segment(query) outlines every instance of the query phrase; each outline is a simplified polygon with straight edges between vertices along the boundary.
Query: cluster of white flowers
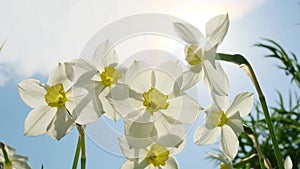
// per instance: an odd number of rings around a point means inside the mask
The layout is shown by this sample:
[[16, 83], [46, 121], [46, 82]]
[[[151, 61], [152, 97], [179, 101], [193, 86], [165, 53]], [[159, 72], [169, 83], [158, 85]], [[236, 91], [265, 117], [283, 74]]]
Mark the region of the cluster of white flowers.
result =
[[59, 63], [50, 75], [47, 84], [42, 84], [36, 80], [25, 80], [19, 83], [18, 87], [20, 96], [26, 104], [33, 108], [25, 120], [25, 135], [35, 136], [47, 133], [52, 137], [59, 140], [69, 132], [75, 124], [86, 125], [97, 120], [104, 115], [115, 121], [120, 118], [124, 118], [124, 136], [119, 138], [119, 143], [124, 155], [128, 160], [121, 167], [122, 169], [157, 168], [174, 169], [178, 168], [177, 160], [172, 155], [181, 151], [185, 144], [186, 133], [184, 125], [194, 123], [203, 109], [198, 102], [185, 92], [202, 80], [210, 91], [213, 103], [204, 111], [206, 116], [204, 125], [199, 127], [194, 135], [194, 142], [198, 145], [206, 145], [216, 142], [221, 134], [220, 146], [225, 155], [232, 160], [237, 154], [239, 142], [238, 137], [243, 131], [243, 123], [242, 118], [250, 112], [253, 102], [253, 93], [243, 92], [237, 95], [231, 105], [226, 109], [228, 103], [229, 81], [219, 61], [216, 60], [217, 55], [216, 51], [226, 35], [229, 25], [228, 15], [221, 15], [210, 19], [206, 25], [206, 37], [194, 26], [187, 23], [174, 23], [174, 29], [177, 34], [186, 44], [185, 51], [188, 70], [183, 72], [182, 65], [175, 61], [168, 61], [154, 67], [143, 61], [134, 61], [131, 66], [125, 69], [120, 67], [117, 54], [112, 43], [108, 40], [100, 44], [95, 51], [93, 60], [91, 63], [82, 59], [78, 59], [63, 63]]

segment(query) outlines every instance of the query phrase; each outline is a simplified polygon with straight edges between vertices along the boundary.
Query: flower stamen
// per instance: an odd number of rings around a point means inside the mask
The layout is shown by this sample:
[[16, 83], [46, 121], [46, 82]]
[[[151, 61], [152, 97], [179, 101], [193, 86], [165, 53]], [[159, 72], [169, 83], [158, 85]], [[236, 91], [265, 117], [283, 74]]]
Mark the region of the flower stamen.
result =
[[169, 105], [168, 101], [167, 103], [168, 96], [163, 94], [156, 89], [155, 88], [151, 88], [148, 92], [144, 92], [143, 95], [144, 99], [143, 104], [146, 108], [149, 113], [151, 113], [152, 116], [153, 114], [153, 113], [158, 111], [159, 110], [163, 109], [167, 109]]

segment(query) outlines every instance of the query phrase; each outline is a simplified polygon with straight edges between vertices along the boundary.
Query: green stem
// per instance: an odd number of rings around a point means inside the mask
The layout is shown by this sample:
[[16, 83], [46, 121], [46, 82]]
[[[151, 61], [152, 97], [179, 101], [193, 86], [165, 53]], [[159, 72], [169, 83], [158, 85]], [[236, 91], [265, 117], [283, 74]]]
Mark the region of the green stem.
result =
[[225, 54], [218, 53], [219, 59], [225, 61], [227, 61], [238, 64], [239, 66], [243, 68], [250, 78], [256, 89], [259, 97], [260, 102], [262, 106], [263, 111], [265, 116], [265, 118], [269, 131], [273, 145], [275, 154], [277, 161], [279, 169], [284, 169], [283, 165], [283, 161], [282, 156], [280, 152], [275, 133], [273, 127], [272, 122], [270, 116], [265, 98], [259, 84], [253, 69], [252, 68], [250, 64], [242, 55], [236, 54], [235, 55]]
[[78, 138], [77, 147], [76, 145], [76, 150], [73, 162], [72, 169], [77, 169], [77, 167], [80, 151], [81, 147], [80, 140], [80, 135]]
[[81, 169], [85, 169], [86, 167], [86, 153], [85, 138], [85, 134], [84, 129], [82, 125], [77, 124], [77, 128], [79, 132], [80, 136], [78, 137], [80, 137], [81, 151]]

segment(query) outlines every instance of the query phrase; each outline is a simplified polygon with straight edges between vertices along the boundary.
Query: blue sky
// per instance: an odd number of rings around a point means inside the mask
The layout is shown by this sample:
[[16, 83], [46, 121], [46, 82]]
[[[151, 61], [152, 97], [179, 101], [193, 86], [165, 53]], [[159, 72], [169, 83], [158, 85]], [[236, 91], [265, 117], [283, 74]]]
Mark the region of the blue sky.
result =
[[[24, 120], [31, 109], [18, 97], [17, 84], [22, 80], [28, 78], [35, 78], [43, 82], [47, 81], [47, 73], [60, 61], [66, 61], [78, 57], [88, 40], [99, 30], [107, 24], [123, 17], [145, 12], [157, 12], [172, 15], [184, 19], [197, 26], [202, 30], [206, 21], [211, 17], [220, 14], [228, 13], [230, 17], [230, 27], [225, 39], [218, 51], [228, 53], [239, 53], [244, 55], [252, 64], [261, 84], [263, 90], [270, 105], [274, 105], [277, 97], [275, 90], [281, 91], [285, 97], [290, 89], [296, 91], [296, 86], [290, 86], [290, 80], [285, 75], [283, 71], [277, 70], [276, 65], [280, 62], [270, 59], [266, 59], [262, 56], [268, 52], [253, 46], [254, 43], [261, 42], [260, 38], [267, 38], [274, 39], [286, 49], [295, 53], [299, 59], [300, 51], [299, 45], [300, 33], [300, 18], [300, 6], [297, 1], [263, 0], [246, 0], [242, 2], [238, 0], [218, 1], [168, 1], [144, 1], [131, 0], [126, 3], [120, 0], [108, 2], [92, 0], [88, 2], [67, 0], [62, 2], [58, 0], [41, 2], [36, 0], [31, 0], [26, 2], [15, 0], [2, 0], [0, 4], [1, 8], [0, 15], [0, 43], [7, 41], [0, 56], [0, 103], [1, 107], [0, 130], [0, 140], [16, 148], [18, 153], [28, 156], [30, 165], [34, 168], [39, 168], [43, 163], [46, 169], [59, 168], [71, 168], [74, 153], [77, 140], [77, 131], [73, 130], [59, 142], [46, 135], [35, 137], [29, 137], [23, 136], [23, 128]], [[187, 144], [184, 150], [176, 156], [181, 168], [214, 168], [214, 163], [207, 161], [205, 152], [218, 148], [218, 144], [205, 147], [200, 147], [193, 144], [192, 136], [196, 126], [202, 123], [202, 115], [188, 136]], [[91, 139], [87, 139], [87, 169], [102, 168], [118, 168], [126, 159], [115, 155], [100, 148]], [[228, 74], [231, 86], [230, 96], [231, 100], [240, 91], [254, 91], [250, 81], [241, 69], [233, 65], [224, 64], [225, 70]], [[207, 92], [200, 96], [199, 101], [204, 106], [208, 105], [210, 101], [207, 97]], [[112, 126], [116, 126], [116, 130], [121, 131], [121, 120], [118, 124], [108, 123]], [[199, 88], [200, 92], [204, 87], [200, 84]]]

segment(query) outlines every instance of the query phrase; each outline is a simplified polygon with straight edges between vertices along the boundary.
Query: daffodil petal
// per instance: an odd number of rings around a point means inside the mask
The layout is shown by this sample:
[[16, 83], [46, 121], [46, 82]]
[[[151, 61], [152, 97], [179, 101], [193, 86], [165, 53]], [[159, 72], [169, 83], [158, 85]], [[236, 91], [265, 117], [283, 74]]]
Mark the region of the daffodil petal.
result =
[[174, 157], [170, 155], [167, 161], [166, 160], [166, 165], [162, 168], [165, 169], [178, 169], [179, 167], [178, 168], [178, 163], [175, 157]]
[[63, 137], [69, 132], [71, 131], [71, 130], [74, 126], [75, 119], [72, 119], [69, 114], [69, 113], [65, 107], [60, 107], [59, 109], [58, 107], [55, 115], [52, 121], [48, 126], [47, 129], [47, 133], [52, 137], [58, 140], [59, 140]]
[[219, 109], [224, 111], [226, 107], [228, 104], [228, 99], [229, 99], [227, 95], [219, 95], [213, 92], [211, 92], [211, 96], [215, 105], [219, 108]]
[[46, 133], [47, 129], [47, 127], [51, 122], [56, 113], [56, 109], [45, 105], [46, 106], [41, 106], [33, 109], [28, 115], [25, 120], [24, 129], [24, 135], [29, 136], [37, 136]]
[[211, 91], [212, 92], [216, 93], [218, 95], [228, 95], [229, 91], [229, 83], [228, 78], [220, 63], [221, 62], [215, 62], [215, 66], [214, 66], [207, 60], [206, 60], [202, 63], [204, 64], [203, 68], [204, 68], [205, 77], [204, 81], [205, 83]]
[[76, 119], [76, 123], [83, 125], [93, 122], [99, 119], [104, 112], [102, 103], [95, 93], [91, 93], [89, 92], [81, 98], [77, 100], [76, 101], [75, 113], [77, 114], [78, 118]]
[[227, 33], [229, 26], [229, 21], [228, 14], [226, 15], [220, 15], [213, 18], [209, 20], [206, 24], [206, 36], [207, 42], [206, 42], [209, 46], [206, 47], [208, 48], [213, 47], [213, 46], [221, 44], [224, 38]]
[[198, 117], [202, 109], [202, 108], [194, 99], [187, 95], [181, 95], [183, 96], [176, 97], [169, 100], [169, 105], [167, 109], [165, 110], [161, 110], [162, 113], [167, 116], [174, 119], [175, 123], [190, 124], [194, 122]]
[[119, 142], [119, 144], [123, 153], [124, 156], [129, 159], [140, 158], [141, 158], [145, 157], [147, 153], [146, 149], [142, 148], [141, 149], [137, 149], [130, 147], [127, 140], [125, 136], [123, 136], [118, 138]]
[[227, 155], [229, 158], [234, 159], [234, 158], [237, 154], [238, 150], [239, 142], [237, 137], [233, 130], [227, 125], [223, 125], [225, 126], [222, 126], [221, 135], [221, 143], [220, 141], [221, 148], [225, 155]]
[[129, 85], [132, 89], [140, 93], [142, 93], [147, 91], [152, 87], [152, 74], [153, 70], [151, 66], [146, 63], [142, 61], [134, 61], [134, 62], [128, 69], [125, 75], [124, 82], [124, 83]]
[[69, 89], [72, 83], [72, 82], [74, 75], [74, 70], [65, 64], [63, 63], [59, 63], [58, 66], [53, 69], [49, 76], [49, 78], [47, 84], [50, 86], [57, 85], [55, 84], [62, 83], [63, 85], [65, 90]]
[[153, 123], [142, 123], [126, 121], [125, 124], [125, 133], [126, 137], [129, 147], [136, 148], [142, 148], [146, 147], [154, 142], [155, 139], [156, 141], [157, 132], [155, 128]]
[[232, 128], [232, 129], [235, 133], [237, 137], [244, 131], [243, 125], [243, 121], [239, 113], [240, 112], [236, 112], [236, 113], [229, 117], [227, 120], [226, 124]]
[[124, 163], [123, 163], [121, 167], [119, 168], [122, 169], [154, 169], [156, 168], [151, 168], [151, 167], [146, 161], [146, 160], [141, 161], [140, 163], [128, 160]]
[[208, 145], [216, 142], [219, 137], [221, 132], [221, 128], [219, 127], [212, 128], [210, 129], [203, 125], [204, 126], [199, 126], [196, 131], [194, 135], [194, 140], [195, 144], [200, 145]]
[[175, 32], [176, 32], [179, 37], [185, 41], [190, 44], [198, 44], [202, 41], [204, 36], [203, 35], [197, 28], [192, 25], [188, 23], [183, 23], [177, 22], [173, 24]]
[[183, 76], [178, 77], [175, 84], [174, 85], [175, 90], [177, 87], [178, 89], [176, 90], [180, 90], [184, 91], [189, 89], [194, 86], [198, 83], [203, 79], [203, 74], [202, 72], [198, 73], [195, 73], [191, 71], [186, 71], [181, 75]]
[[249, 114], [252, 108], [253, 104], [253, 93], [249, 92], [240, 92], [235, 98], [232, 104], [228, 109], [227, 112], [227, 116], [229, 116], [229, 117], [238, 111], [240, 113], [241, 117], [243, 117]]
[[115, 50], [112, 42], [111, 41], [107, 39], [107, 40], [99, 44], [96, 49], [93, 56], [93, 62], [97, 67], [98, 69], [102, 69], [107, 66], [112, 66], [110, 65], [118, 63], [118, 56]]
[[36, 107], [47, 104], [44, 97], [47, 91], [43, 85], [41, 85], [39, 81], [31, 79], [27, 79], [29, 80], [24, 80], [18, 84], [18, 88], [19, 94], [22, 100], [29, 106], [33, 108]]

